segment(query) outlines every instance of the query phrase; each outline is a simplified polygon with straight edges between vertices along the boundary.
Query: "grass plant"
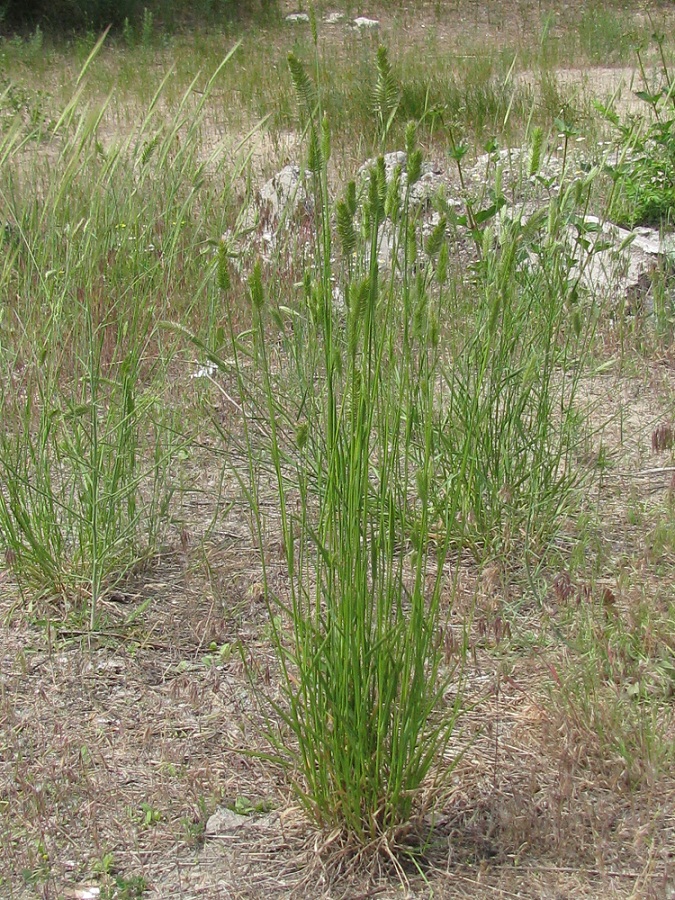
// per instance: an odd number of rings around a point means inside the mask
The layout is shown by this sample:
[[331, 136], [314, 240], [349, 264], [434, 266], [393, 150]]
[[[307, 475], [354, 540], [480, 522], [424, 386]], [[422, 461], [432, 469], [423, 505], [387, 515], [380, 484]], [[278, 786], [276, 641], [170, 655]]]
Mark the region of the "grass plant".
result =
[[[451, 709], [441, 709], [447, 683], [437, 642], [449, 549], [468, 545], [486, 555], [542, 554], [568, 513], [579, 477], [574, 457], [578, 439], [575, 394], [595, 319], [588, 308], [582, 326], [568, 230], [583, 209], [593, 177], [573, 183], [531, 219], [500, 217], [499, 169], [489, 205], [458, 216], [439, 198], [442, 216], [424, 241], [410, 191], [422, 175], [422, 155], [415, 142], [415, 125], [406, 128], [406, 163], [388, 176], [381, 156], [360, 188], [352, 182], [333, 213], [327, 176], [331, 137], [318, 88], [293, 54], [289, 64], [308, 141], [307, 178], [312, 187], [315, 221], [311, 262], [297, 301], [266, 289], [260, 260], [247, 281], [253, 321], [243, 334], [231, 327], [232, 351], [249, 473], [242, 477], [259, 547], [269, 544], [263, 512], [268, 492], [274, 493], [288, 578], [282, 590], [270, 585], [266, 550], [260, 555], [284, 702], [272, 701], [273, 710], [297, 741], [291, 758], [298, 795], [317, 825], [338, 830], [357, 845], [390, 844], [410, 823], [451, 736], [461, 706], [460, 693]], [[441, 320], [452, 313], [448, 269], [451, 222], [476, 249], [473, 314], [463, 321], [454, 310], [451, 360], [441, 342]], [[371, 104], [384, 148], [402, 96], [384, 48], [379, 48]], [[219, 268], [221, 287], [231, 292], [227, 244], [223, 241]], [[275, 746], [288, 761], [283, 728]], [[453, 139], [453, 152], [460, 167], [463, 150]], [[542, 143], [531, 160], [534, 176]], [[382, 260], [383, 240], [391, 250]]]
[[[207, 291], [201, 260], [215, 202], [220, 205], [230, 182], [219, 174], [219, 149], [202, 155], [200, 132], [204, 107], [227, 57], [208, 82], [196, 105], [187, 91], [171, 120], [157, 120], [164, 81], [155, 94], [137, 131], [104, 147], [99, 130], [106, 107], [89, 106], [82, 100], [86, 75], [102, 45], [102, 38], [80, 73], [74, 94], [49, 134], [41, 123], [26, 123], [19, 113], [1, 141], [3, 168], [0, 197], [6, 225], [1, 276], [3, 296], [9, 297], [1, 325], [3, 434], [0, 440], [0, 533], [6, 556], [25, 594], [60, 598], [70, 610], [87, 607], [91, 628], [97, 623], [99, 596], [134, 565], [156, 551], [169, 522], [172, 487], [172, 457], [184, 440], [165, 402], [177, 371], [173, 346], [157, 326], [169, 307], [186, 316]], [[48, 142], [54, 155], [48, 165], [25, 155], [32, 142]], [[207, 170], [213, 183], [205, 191]]]
[[[451, 362], [444, 369], [448, 397], [447, 410], [438, 439], [445, 481], [462, 466], [465, 474], [460, 488], [463, 532], [459, 539], [469, 544], [477, 555], [541, 556], [579, 498], [577, 488], [585, 476], [577, 457], [581, 435], [577, 393], [594, 333], [596, 313], [591, 299], [583, 299], [579, 287], [582, 271], [573, 271], [575, 258], [589, 260], [579, 253], [584, 239], [583, 213], [595, 175], [591, 174], [560, 189], [560, 194], [526, 220], [517, 209], [507, 215], [498, 211], [499, 201], [479, 214], [478, 219], [490, 212], [496, 221], [484, 224], [476, 234], [480, 241], [470, 308], [456, 334]], [[570, 228], [579, 227], [578, 238], [570, 244]], [[533, 147], [532, 160], [535, 164], [541, 146]], [[495, 172], [497, 192], [501, 173]]]
[[609, 766], [633, 789], [653, 783], [661, 771], [671, 766], [674, 759], [672, 733], [675, 724], [672, 709], [673, 669], [672, 654], [675, 635], [672, 605], [669, 613], [659, 613], [647, 603], [638, 601], [627, 611], [620, 608], [611, 590], [603, 589], [600, 603], [585, 604], [576, 611], [570, 622], [569, 643], [563, 666], [553, 669], [554, 679], [553, 690], [569, 726], [575, 730], [579, 756], [591, 768]]
[[[437, 635], [445, 595], [447, 539], [430, 541], [431, 524], [441, 520], [443, 533], [454, 514], [453, 493], [440, 505], [433, 504], [431, 485], [438, 477], [432, 437], [438, 425], [439, 346], [435, 302], [425, 281], [414, 278], [408, 249], [416, 237], [408, 193], [422, 172], [413, 126], [407, 132], [407, 169], [396, 174], [397, 189], [405, 173], [407, 185], [401, 196], [386, 185], [382, 161], [369, 175], [367, 195], [359, 204], [354, 183], [337, 207], [342, 264], [334, 271], [332, 213], [327, 184], [330, 135], [317, 90], [296, 57], [288, 60], [308, 133], [308, 171], [313, 185], [316, 216], [314, 263], [305, 275], [301, 299], [292, 309], [266, 292], [259, 262], [249, 280], [253, 327], [242, 336], [231, 331], [250, 473], [245, 483], [260, 546], [264, 546], [263, 504], [267, 489], [275, 493], [288, 576], [283, 591], [273, 590], [263, 552], [263, 575], [280, 671], [283, 702], [271, 702], [283, 725], [276, 748], [292, 767], [298, 796], [317, 825], [337, 830], [355, 847], [378, 845], [390, 851], [424, 808], [420, 799], [439, 773], [437, 766], [449, 741], [460, 706], [459, 700], [442, 710], [448, 673], [443, 673]], [[377, 245], [386, 214], [396, 225], [396, 245], [405, 257], [397, 278], [381, 273]], [[285, 392], [279, 356], [269, 346], [269, 327], [280, 329], [279, 338], [288, 353], [300, 393]], [[395, 108], [394, 93], [386, 90], [386, 55], [379, 54], [381, 89], [377, 96], [383, 132]], [[243, 362], [249, 358], [260, 378], [253, 390]], [[345, 298], [345, 310], [339, 313], [334, 300], [335, 277]], [[259, 473], [266, 458], [271, 463], [271, 485]], [[295, 750], [288, 759], [285, 728], [295, 737]], [[253, 426], [265, 422], [263, 438]], [[220, 283], [228, 287], [223, 265]]]

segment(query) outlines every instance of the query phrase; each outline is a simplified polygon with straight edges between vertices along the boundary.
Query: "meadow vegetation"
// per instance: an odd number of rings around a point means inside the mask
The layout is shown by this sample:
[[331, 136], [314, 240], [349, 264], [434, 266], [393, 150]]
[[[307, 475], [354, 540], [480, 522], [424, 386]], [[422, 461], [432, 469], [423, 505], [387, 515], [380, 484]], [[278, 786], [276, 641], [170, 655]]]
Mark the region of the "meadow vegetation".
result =
[[[644, 15], [610, 2], [568, 11], [512, 4], [507, 15], [460, 3], [373, 7], [383, 22], [377, 34], [324, 25], [320, 7], [306, 24], [226, 21], [208, 31], [161, 28], [150, 12], [102, 35], [84, 30], [60, 39], [40, 29], [0, 41], [0, 528], [2, 613], [0, 889], [10, 897], [49, 896], [87, 883], [108, 897], [324, 894], [407, 888], [416, 896], [569, 889], [582, 896], [668, 896], [675, 888], [672, 847], [675, 830], [675, 664], [672, 261], [663, 257], [649, 277], [652, 307], [588, 291], [586, 278], [604, 221], [671, 231], [675, 184], [675, 104], [669, 9], [655, 6]], [[290, 161], [302, 166], [308, 199], [267, 246], [249, 215], [262, 180]], [[206, 821], [220, 803], [254, 823], [228, 847], [203, 839]], [[423, 211], [412, 197], [428, 162], [447, 172], [457, 200], [441, 190]], [[635, 70], [603, 76], [631, 52]], [[387, 170], [384, 153], [404, 149], [399, 164]]]

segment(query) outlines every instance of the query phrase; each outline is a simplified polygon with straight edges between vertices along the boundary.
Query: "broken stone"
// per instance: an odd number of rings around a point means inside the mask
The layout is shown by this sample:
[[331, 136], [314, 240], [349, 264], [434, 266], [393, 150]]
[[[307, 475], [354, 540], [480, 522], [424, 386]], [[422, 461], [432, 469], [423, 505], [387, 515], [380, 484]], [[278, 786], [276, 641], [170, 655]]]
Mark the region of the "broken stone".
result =
[[[472, 194], [484, 190], [486, 183], [493, 183], [495, 168], [499, 166], [501, 173], [501, 188], [505, 195], [514, 203], [536, 198], [540, 201], [556, 191], [562, 171], [562, 162], [558, 157], [551, 155], [542, 158], [537, 173], [530, 176], [529, 171], [531, 159], [531, 150], [527, 147], [503, 148], [496, 152], [481, 155], [471, 167], [463, 171], [465, 180]], [[568, 172], [572, 175], [572, 170], [568, 167]]]
[[233, 833], [249, 824], [249, 816], [237, 814], [232, 810], [221, 806], [207, 821], [205, 827], [205, 834], [210, 837]]
[[326, 15], [324, 19], [325, 24], [330, 25], [335, 25], [340, 23], [344, 20], [345, 16], [342, 12], [331, 12]]
[[118, 674], [122, 672], [126, 669], [126, 662], [122, 658], [114, 656], [106, 659], [99, 660], [96, 665], [96, 671], [101, 673], [106, 672], [113, 674]]
[[[567, 250], [572, 260], [569, 277], [572, 282], [576, 281], [587, 294], [600, 302], [607, 301], [615, 309], [623, 305], [624, 313], [644, 312], [650, 314], [654, 313], [653, 274], [668, 261], [675, 258], [675, 234], [661, 234], [655, 229], [640, 227], [631, 231], [601, 220], [597, 216], [586, 215], [578, 226], [568, 225], [564, 236]], [[524, 222], [542, 207], [542, 203], [530, 202], [517, 209], [504, 207], [499, 221], [520, 220]], [[537, 266], [538, 252], [530, 251], [530, 262]]]
[[206, 364], [197, 366], [196, 370], [189, 376], [193, 379], [212, 378], [217, 372], [217, 366], [211, 362]]
[[379, 28], [380, 21], [361, 16], [353, 19], [353, 24], [356, 28], [363, 29], [370, 29]]
[[[588, 294], [599, 299], [609, 299], [615, 307], [623, 302], [625, 311], [641, 310], [648, 313], [654, 312], [653, 273], [668, 260], [675, 258], [675, 234], [662, 235], [655, 229], [643, 227], [628, 230], [592, 217], [587, 217], [582, 241], [575, 226], [568, 226], [566, 243], [576, 262], [569, 273]], [[486, 176], [497, 165], [502, 169], [501, 186], [507, 201], [495, 220], [496, 235], [505, 221], [518, 219], [525, 221], [544, 207], [557, 191], [561, 174], [561, 162], [554, 156], [542, 161], [538, 175], [532, 178], [527, 177], [530, 153], [527, 147], [506, 149], [485, 155], [465, 171], [466, 195], [459, 199], [450, 195], [459, 188], [454, 170], [423, 163], [421, 177], [411, 188], [410, 195], [414, 215], [419, 218], [422, 258], [424, 242], [440, 220], [439, 209], [455, 208], [460, 216], [470, 199], [484, 207]], [[240, 221], [238, 230], [246, 235], [235, 248], [243, 258], [252, 250], [265, 260], [271, 260], [280, 247], [288, 245], [289, 256], [311, 252], [311, 241], [307, 236], [308, 220], [301, 217], [312, 214], [312, 204], [299, 166], [289, 165], [264, 184]], [[394, 227], [390, 221], [382, 223], [378, 244], [378, 262], [385, 269], [391, 269], [395, 243]], [[401, 169], [400, 182], [402, 200], [406, 189], [406, 152], [395, 151], [384, 155], [385, 178], [390, 182], [397, 167]], [[371, 158], [358, 169], [356, 190], [363, 194], [367, 189], [370, 172], [378, 162]], [[474, 252], [470, 241], [463, 250], [470, 262]], [[336, 294], [334, 300], [337, 309], [344, 305], [344, 298]], [[566, 171], [575, 175], [575, 167], [569, 162]], [[533, 249], [530, 261], [535, 265], [536, 255]], [[465, 229], [456, 226], [460, 235]]]
[[279, 234], [297, 215], [310, 215], [312, 210], [311, 199], [305, 188], [303, 176], [299, 166], [288, 165], [270, 179], [262, 186], [239, 219], [236, 235], [228, 231], [222, 238], [230, 247], [236, 256], [242, 256], [253, 250], [266, 261], [271, 260], [279, 243]]
[[[661, 234], [655, 229], [639, 227], [631, 231], [607, 222], [602, 223], [595, 217], [587, 216], [584, 221], [599, 230], [585, 235], [590, 245], [588, 251], [579, 248], [577, 255], [579, 259], [576, 269], [581, 272], [581, 284], [595, 297], [627, 302], [627, 312], [643, 311], [651, 314], [653, 310], [653, 274], [666, 259], [672, 258], [675, 253], [675, 234]], [[603, 245], [596, 250], [597, 241], [602, 239]], [[586, 253], [590, 254], [590, 259], [585, 258]]]
[[64, 900], [97, 900], [100, 896], [100, 887], [92, 885], [78, 885], [71, 888], [66, 888], [64, 894], [63, 893]]
[[[390, 181], [397, 166], [400, 166], [404, 174], [407, 160], [407, 154], [403, 151], [394, 151], [384, 155], [385, 172], [387, 183]], [[369, 159], [358, 169], [357, 176], [358, 181], [364, 186], [367, 182], [370, 171], [377, 165], [377, 157]]]
[[[440, 191], [445, 191], [449, 183], [449, 178], [442, 170], [425, 161], [422, 166], [422, 173], [420, 178], [411, 188], [410, 197], [412, 204], [429, 206], [433, 198]], [[394, 151], [384, 155], [385, 173], [387, 185], [391, 180], [397, 167], [401, 168], [401, 196], [403, 197], [407, 183], [406, 167], [407, 155], [404, 151]], [[374, 158], [369, 160], [360, 167], [357, 174], [358, 183], [364, 188], [367, 184], [371, 170], [376, 166], [378, 159]]]
[[[428, 164], [423, 164], [422, 174], [416, 183], [412, 186], [410, 194], [411, 202], [427, 209], [431, 206], [431, 202], [440, 192], [444, 192], [448, 184], [448, 178], [443, 174], [442, 170], [436, 169]], [[462, 205], [460, 201], [446, 198], [446, 202], [452, 205], [459, 207]]]
[[235, 230], [227, 230], [222, 237], [236, 269], [241, 273], [246, 269], [245, 260], [253, 255], [260, 257], [264, 262], [271, 262], [281, 246], [287, 246], [290, 260], [290, 253], [304, 252], [311, 244], [301, 228], [292, 229], [291, 224], [298, 225], [303, 216], [311, 216], [313, 209], [312, 199], [305, 187], [304, 176], [300, 166], [288, 165], [266, 182], [256, 193], [240, 216]]
[[[421, 219], [421, 233], [423, 242], [440, 220], [440, 215], [433, 207], [433, 199], [442, 193], [446, 204], [457, 209], [462, 208], [462, 203], [458, 200], [445, 196], [450, 180], [447, 174], [429, 163], [423, 163], [421, 176], [410, 190], [410, 200], [414, 212], [420, 213]], [[400, 183], [401, 199], [404, 197], [407, 184], [407, 175], [405, 169], [407, 162], [407, 154], [403, 151], [394, 151], [384, 155], [385, 177], [388, 185], [397, 167], [401, 169]], [[391, 267], [392, 256], [396, 237], [390, 222], [384, 222], [381, 228], [378, 244], [378, 262], [382, 268], [387, 269]], [[359, 168], [357, 175], [357, 181], [362, 190], [366, 189], [371, 170], [377, 163], [377, 159], [370, 159]]]
[[285, 18], [285, 21], [289, 23], [295, 24], [300, 23], [310, 23], [310, 18], [308, 14], [300, 12], [288, 14]]
[[301, 207], [305, 207], [309, 212], [309, 199], [305, 189], [300, 168], [294, 165], [288, 165], [265, 183], [258, 193], [256, 201], [260, 222], [264, 228], [276, 228], [283, 219], [288, 219]]

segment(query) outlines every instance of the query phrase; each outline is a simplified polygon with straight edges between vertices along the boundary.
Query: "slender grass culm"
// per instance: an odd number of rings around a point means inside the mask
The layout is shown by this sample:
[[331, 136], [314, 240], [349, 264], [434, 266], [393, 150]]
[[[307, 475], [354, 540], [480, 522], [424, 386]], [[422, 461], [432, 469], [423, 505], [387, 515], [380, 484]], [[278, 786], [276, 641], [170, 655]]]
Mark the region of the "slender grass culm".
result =
[[[415, 126], [407, 130], [407, 167], [394, 173], [395, 190], [387, 186], [382, 158], [373, 169], [361, 199], [353, 182], [336, 208], [341, 261], [333, 263], [332, 207], [327, 186], [330, 135], [317, 88], [294, 56], [288, 60], [305, 121], [308, 144], [307, 178], [314, 188], [314, 263], [303, 279], [301, 299], [271, 301], [259, 262], [248, 280], [253, 326], [241, 335], [230, 328], [249, 471], [239, 475], [252, 509], [281, 681], [281, 699], [266, 698], [271, 707], [269, 738], [290, 769], [299, 800], [318, 827], [341, 833], [348, 848], [378, 847], [392, 857], [439, 794], [439, 783], [453, 768], [443, 757], [462, 703], [459, 689], [449, 705], [444, 697], [452, 672], [444, 671], [438, 639], [440, 610], [446, 601], [444, 569], [450, 521], [457, 515], [453, 490], [433, 502], [430, 485], [438, 476], [433, 438], [440, 424], [438, 290], [432, 292], [432, 265], [413, 273], [415, 230], [409, 191], [421, 174], [421, 154], [415, 145]], [[268, 577], [267, 508], [277, 510], [288, 577], [280, 590]], [[395, 230], [395, 271], [384, 277], [378, 261], [378, 243], [385, 217]], [[228, 290], [227, 245], [221, 246], [220, 285]], [[345, 305], [335, 302], [337, 283]]]

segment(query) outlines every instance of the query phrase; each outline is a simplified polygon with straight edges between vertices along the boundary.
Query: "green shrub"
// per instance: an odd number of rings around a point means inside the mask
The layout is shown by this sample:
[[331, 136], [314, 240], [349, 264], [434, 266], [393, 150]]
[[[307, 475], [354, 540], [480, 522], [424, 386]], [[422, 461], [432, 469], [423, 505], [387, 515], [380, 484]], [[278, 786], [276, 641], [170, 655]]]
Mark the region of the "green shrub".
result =
[[675, 84], [671, 79], [663, 54], [663, 39], [655, 34], [663, 63], [661, 85], [652, 89], [638, 53], [645, 88], [635, 93], [646, 105], [650, 111], [643, 117], [635, 117], [624, 123], [614, 111], [598, 104], [599, 108], [618, 133], [618, 160], [605, 168], [615, 183], [615, 190], [611, 198], [609, 216], [618, 223], [631, 228], [638, 225], [658, 227], [673, 225], [675, 205]]

